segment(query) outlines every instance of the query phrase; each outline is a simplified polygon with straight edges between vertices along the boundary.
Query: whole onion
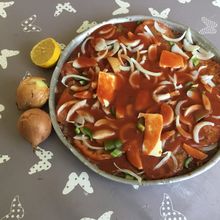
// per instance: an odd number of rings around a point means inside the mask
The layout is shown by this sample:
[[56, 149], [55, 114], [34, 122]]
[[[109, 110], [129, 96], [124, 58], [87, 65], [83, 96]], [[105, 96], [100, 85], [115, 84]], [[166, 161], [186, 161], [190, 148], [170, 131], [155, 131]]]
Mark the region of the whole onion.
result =
[[49, 115], [44, 111], [40, 109], [34, 108], [26, 111], [20, 116], [18, 120], [17, 127], [20, 133], [27, 141], [31, 143], [32, 147], [34, 148], [36, 147], [46, 139], [47, 139], [51, 132], [52, 127], [51, 125], [51, 121]]
[[47, 101], [49, 96], [49, 89], [46, 83], [44, 78], [38, 77], [27, 76], [21, 81], [17, 89], [16, 96], [16, 102], [19, 110], [26, 110], [32, 108], [42, 107]]

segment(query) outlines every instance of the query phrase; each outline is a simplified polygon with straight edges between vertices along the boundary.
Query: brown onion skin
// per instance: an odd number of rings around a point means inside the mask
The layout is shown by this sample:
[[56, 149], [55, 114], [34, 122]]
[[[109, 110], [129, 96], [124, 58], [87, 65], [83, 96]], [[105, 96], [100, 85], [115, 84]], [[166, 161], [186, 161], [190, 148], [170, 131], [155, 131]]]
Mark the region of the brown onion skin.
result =
[[22, 114], [19, 118], [17, 123], [17, 127], [22, 137], [24, 137], [30, 144], [31, 142], [32, 147], [35, 148], [46, 139], [47, 139], [51, 132], [52, 128], [51, 121], [49, 116], [46, 112], [42, 110], [37, 108], [33, 108], [26, 111], [22, 113]]
[[43, 106], [47, 101], [49, 96], [49, 89], [47, 85], [44, 81], [45, 81], [45, 79], [40, 77], [36, 77], [28, 76], [21, 81], [17, 89], [16, 96], [16, 100], [17, 106], [19, 110], [26, 110], [32, 108], [39, 108]]

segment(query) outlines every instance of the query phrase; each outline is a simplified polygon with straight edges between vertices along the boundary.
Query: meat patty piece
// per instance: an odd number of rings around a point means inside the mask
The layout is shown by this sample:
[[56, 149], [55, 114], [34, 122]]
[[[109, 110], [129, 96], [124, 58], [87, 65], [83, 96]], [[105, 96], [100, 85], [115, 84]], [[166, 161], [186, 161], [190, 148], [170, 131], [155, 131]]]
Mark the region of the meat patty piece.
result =
[[206, 126], [201, 129], [201, 137], [203, 137], [202, 143], [205, 145], [208, 145], [213, 144], [218, 142], [220, 138], [220, 128], [216, 126]]

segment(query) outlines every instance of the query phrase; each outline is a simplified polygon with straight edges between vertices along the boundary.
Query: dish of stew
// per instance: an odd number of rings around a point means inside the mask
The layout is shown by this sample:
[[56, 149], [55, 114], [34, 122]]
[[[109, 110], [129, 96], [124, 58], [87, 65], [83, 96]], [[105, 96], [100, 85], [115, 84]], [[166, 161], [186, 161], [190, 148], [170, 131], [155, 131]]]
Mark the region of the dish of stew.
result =
[[81, 153], [88, 160], [102, 170], [110, 174], [124, 178], [141, 180], [160, 179], [177, 176], [187, 173], [199, 167], [205, 163], [217, 152], [220, 135], [220, 64], [214, 60], [215, 54], [203, 48], [193, 39], [190, 28], [183, 32], [178, 32], [161, 22], [151, 19], [142, 21], [113, 24], [107, 24], [97, 29], [84, 39], [82, 43], [75, 48], [63, 66], [58, 79], [56, 91], [56, 117], [63, 134], [71, 145]]

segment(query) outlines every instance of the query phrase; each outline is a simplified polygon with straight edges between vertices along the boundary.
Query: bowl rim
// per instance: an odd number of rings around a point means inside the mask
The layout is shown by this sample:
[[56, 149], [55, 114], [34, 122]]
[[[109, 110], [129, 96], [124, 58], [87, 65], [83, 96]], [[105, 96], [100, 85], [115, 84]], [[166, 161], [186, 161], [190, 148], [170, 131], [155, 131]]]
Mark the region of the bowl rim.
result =
[[[61, 68], [72, 52], [81, 42], [93, 32], [97, 29], [104, 25], [109, 24], [123, 23], [128, 22], [146, 20], [151, 19], [165, 23], [173, 29], [181, 32], [187, 30], [188, 28], [187, 26], [173, 21], [156, 17], [139, 15], [132, 15], [134, 16], [119, 17], [110, 19], [102, 22], [96, 25], [82, 33], [79, 34], [71, 40], [64, 50], [54, 70], [50, 83], [49, 108], [49, 112], [54, 130], [61, 141], [81, 162], [92, 170], [96, 173], [110, 180], [126, 184], [137, 185], [162, 185], [167, 184], [174, 183], [186, 180], [199, 175], [210, 169], [212, 167], [220, 160], [220, 149], [213, 155], [211, 159], [201, 166], [192, 171], [188, 173], [172, 177], [160, 179], [152, 180], [143, 180], [141, 183], [136, 180], [129, 180], [121, 177], [115, 176], [100, 169], [94, 164], [92, 163], [82, 154], [73, 146], [70, 144], [64, 136], [60, 128], [56, 118], [55, 105], [55, 95], [56, 87]], [[193, 37], [195, 42], [196, 42], [204, 48], [211, 51], [215, 53], [215, 60], [220, 61], [220, 54], [218, 50], [208, 40], [203, 37], [197, 32], [190, 28]]]

